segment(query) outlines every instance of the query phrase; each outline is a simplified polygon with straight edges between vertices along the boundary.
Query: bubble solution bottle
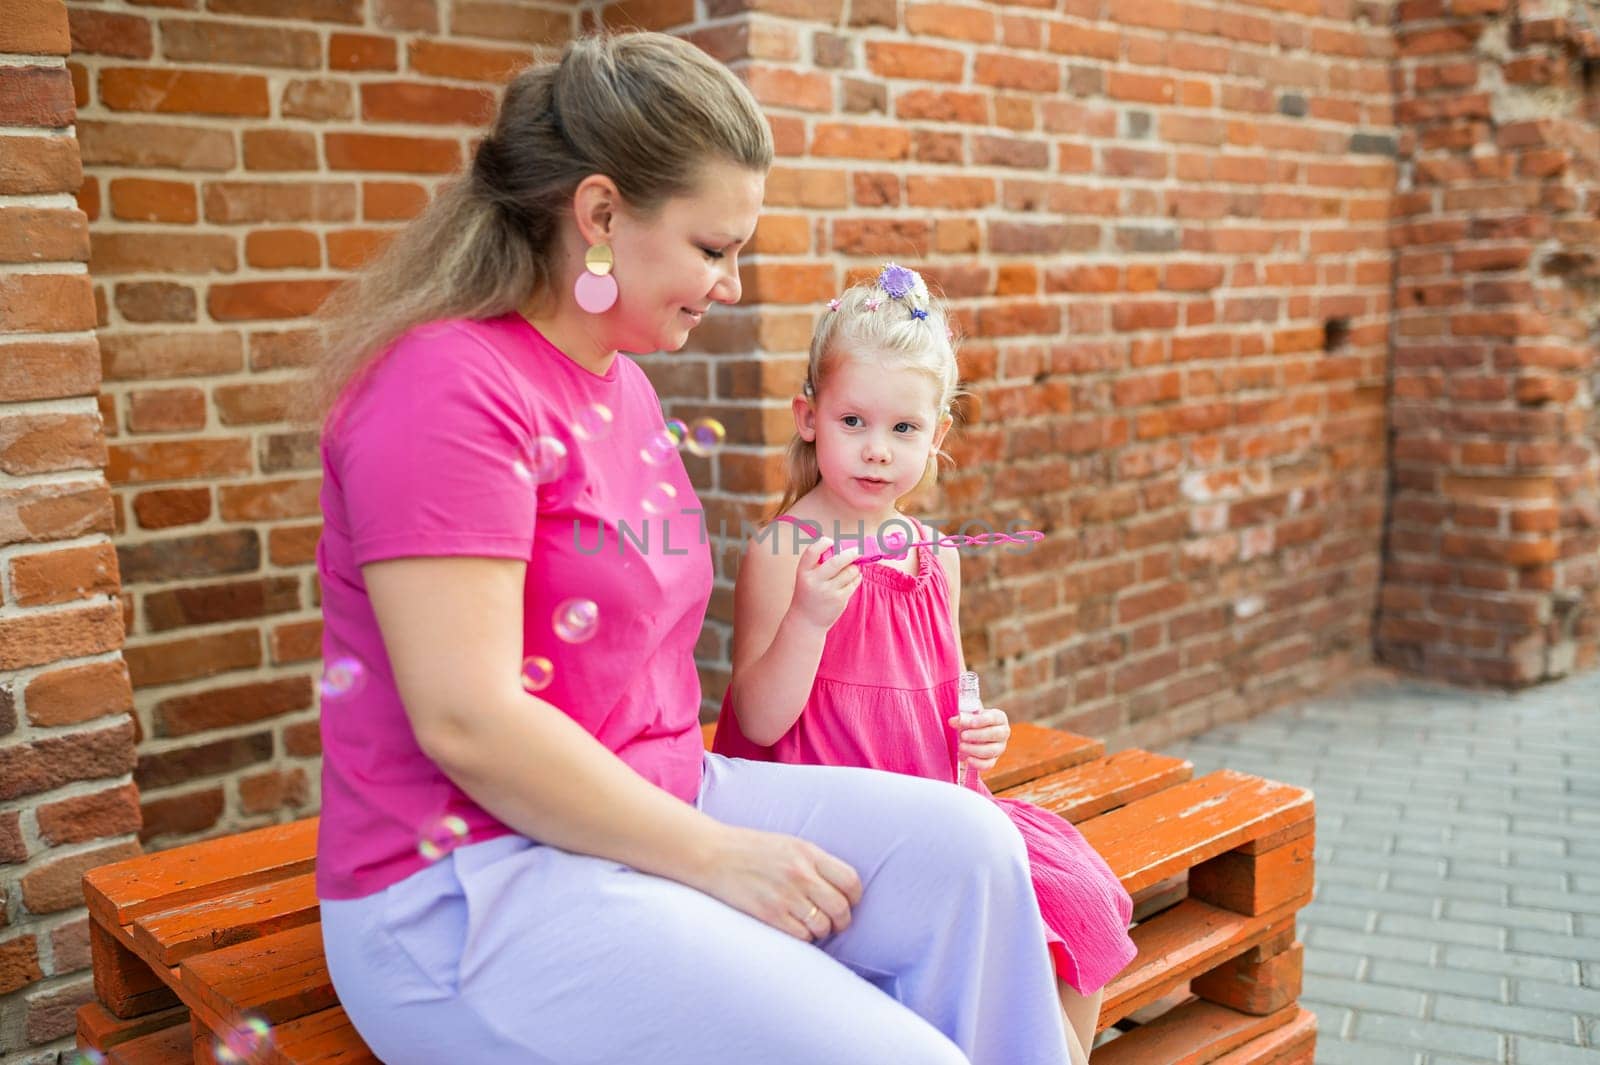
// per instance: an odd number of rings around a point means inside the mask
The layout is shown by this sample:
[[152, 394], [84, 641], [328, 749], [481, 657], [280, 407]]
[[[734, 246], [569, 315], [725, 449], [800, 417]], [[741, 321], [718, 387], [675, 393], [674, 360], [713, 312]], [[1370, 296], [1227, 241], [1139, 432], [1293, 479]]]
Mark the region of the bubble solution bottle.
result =
[[[979, 686], [979, 677], [975, 672], [967, 671], [960, 675], [958, 689], [958, 710], [961, 715], [975, 714], [983, 709]], [[957, 765], [956, 783], [960, 786], [965, 787], [968, 767], [966, 758], [960, 758]]]

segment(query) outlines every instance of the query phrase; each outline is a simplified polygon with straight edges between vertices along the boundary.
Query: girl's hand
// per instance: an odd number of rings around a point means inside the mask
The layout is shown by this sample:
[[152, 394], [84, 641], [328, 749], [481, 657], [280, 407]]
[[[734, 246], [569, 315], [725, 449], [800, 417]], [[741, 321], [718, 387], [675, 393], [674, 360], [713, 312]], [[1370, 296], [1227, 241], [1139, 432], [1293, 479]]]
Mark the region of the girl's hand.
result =
[[714, 852], [704, 866], [705, 875], [693, 886], [770, 926], [803, 941], [815, 941], [843, 931], [851, 922], [851, 908], [861, 900], [862, 886], [855, 869], [810, 842], [793, 836], [725, 825]]
[[818, 562], [827, 549], [833, 545], [831, 540], [824, 538], [809, 545], [799, 560], [790, 611], [820, 629], [827, 631], [842, 613], [861, 580], [860, 568], [853, 563], [860, 553], [857, 548], [842, 549], [825, 561]]
[[971, 714], [958, 714], [948, 719], [948, 723], [960, 732], [958, 758], [966, 760], [971, 771], [981, 774], [994, 767], [1006, 748], [1012, 731], [1005, 711], [995, 708], [988, 708]]

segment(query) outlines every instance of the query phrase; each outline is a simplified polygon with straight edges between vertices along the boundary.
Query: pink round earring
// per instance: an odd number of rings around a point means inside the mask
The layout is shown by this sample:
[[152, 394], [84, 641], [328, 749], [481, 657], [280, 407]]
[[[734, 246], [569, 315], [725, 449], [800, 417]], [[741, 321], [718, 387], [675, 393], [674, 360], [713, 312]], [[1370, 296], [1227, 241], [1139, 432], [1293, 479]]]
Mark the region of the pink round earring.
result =
[[614, 263], [612, 251], [607, 243], [590, 246], [585, 256], [585, 271], [577, 278], [574, 288], [574, 296], [581, 309], [592, 314], [601, 314], [610, 309], [616, 302], [619, 292], [616, 280], [612, 273]]

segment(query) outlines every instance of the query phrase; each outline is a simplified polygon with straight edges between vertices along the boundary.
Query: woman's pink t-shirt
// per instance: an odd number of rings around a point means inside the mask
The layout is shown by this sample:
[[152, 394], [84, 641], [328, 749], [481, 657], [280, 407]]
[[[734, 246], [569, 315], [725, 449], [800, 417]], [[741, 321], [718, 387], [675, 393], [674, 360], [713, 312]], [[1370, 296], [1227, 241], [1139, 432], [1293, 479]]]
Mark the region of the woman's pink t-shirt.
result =
[[[698, 717], [701, 691], [694, 656], [714, 575], [698, 501], [678, 452], [656, 439], [665, 429], [659, 398], [639, 366], [620, 356], [602, 378], [565, 357], [517, 313], [493, 319], [440, 321], [405, 334], [339, 406], [322, 443], [324, 528], [317, 555], [322, 594], [325, 663], [358, 662], [355, 683], [323, 691], [323, 785], [316, 881], [322, 899], [356, 898], [382, 889], [426, 865], [437, 847], [480, 841], [514, 831], [475, 804], [420, 750], [399, 696], [359, 567], [382, 560], [423, 555], [526, 559], [522, 654], [551, 662], [548, 686], [535, 692], [586, 728], [642, 776], [688, 803], [697, 796], [703, 756]], [[594, 636], [576, 643], [561, 637], [586, 631], [556, 624], [557, 608], [573, 599], [596, 605]], [[565, 470], [541, 483], [550, 449], [539, 438], [554, 438], [568, 451]], [[503, 754], [542, 772], [538, 751]], [[520, 659], [497, 665], [514, 674], [524, 667]]]

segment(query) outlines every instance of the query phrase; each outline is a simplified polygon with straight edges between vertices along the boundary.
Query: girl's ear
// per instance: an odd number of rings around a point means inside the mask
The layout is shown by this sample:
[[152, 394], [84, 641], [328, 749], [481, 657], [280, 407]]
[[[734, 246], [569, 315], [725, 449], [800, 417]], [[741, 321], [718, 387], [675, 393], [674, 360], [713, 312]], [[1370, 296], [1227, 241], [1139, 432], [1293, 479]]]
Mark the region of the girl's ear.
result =
[[792, 402], [792, 408], [796, 423], [797, 433], [804, 440], [808, 442], [814, 442], [816, 434], [815, 417], [815, 411], [810, 401], [803, 395], [796, 395]]
[[935, 433], [931, 451], [938, 453], [946, 436], [953, 424], [953, 419], [951, 415], [945, 414], [941, 418]]

